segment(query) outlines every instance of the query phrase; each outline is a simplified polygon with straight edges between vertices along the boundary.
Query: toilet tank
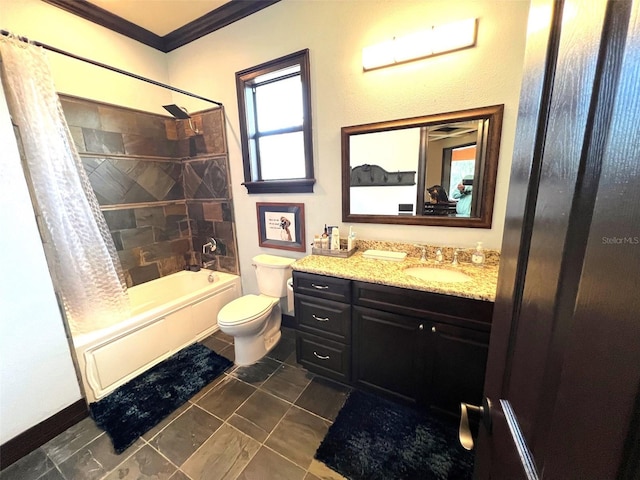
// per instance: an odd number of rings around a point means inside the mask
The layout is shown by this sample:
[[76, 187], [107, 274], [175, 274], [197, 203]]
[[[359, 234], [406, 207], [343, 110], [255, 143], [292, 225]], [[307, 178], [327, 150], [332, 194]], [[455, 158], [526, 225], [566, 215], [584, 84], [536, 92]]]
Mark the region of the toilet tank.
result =
[[291, 265], [296, 259], [265, 254], [261, 254], [256, 256], [252, 259], [255, 266], [259, 292], [262, 294], [273, 297], [284, 297], [287, 295], [286, 290], [286, 284], [292, 273]]

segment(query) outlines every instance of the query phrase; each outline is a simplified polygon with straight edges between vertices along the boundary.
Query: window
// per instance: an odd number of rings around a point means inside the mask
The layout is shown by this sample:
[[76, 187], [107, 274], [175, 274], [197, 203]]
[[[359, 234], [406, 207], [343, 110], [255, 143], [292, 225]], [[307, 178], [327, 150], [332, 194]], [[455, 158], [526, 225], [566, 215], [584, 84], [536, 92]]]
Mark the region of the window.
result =
[[310, 91], [308, 49], [236, 73], [236, 77], [242, 144], [245, 185], [249, 193], [296, 193], [313, 192], [313, 169]]

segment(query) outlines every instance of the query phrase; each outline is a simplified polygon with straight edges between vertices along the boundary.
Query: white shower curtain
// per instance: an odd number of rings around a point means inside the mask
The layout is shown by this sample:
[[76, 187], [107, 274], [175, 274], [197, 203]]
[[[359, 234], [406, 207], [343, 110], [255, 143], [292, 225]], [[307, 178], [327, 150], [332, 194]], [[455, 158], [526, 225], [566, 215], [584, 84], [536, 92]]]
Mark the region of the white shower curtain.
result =
[[[128, 317], [130, 308], [123, 274], [112, 238], [67, 126], [54, 84], [44, 50], [15, 38], [0, 36], [0, 64], [2, 68], [2, 80], [13, 122], [17, 125], [27, 169], [25, 175], [31, 183], [37, 209], [41, 216], [46, 257], [55, 287], [62, 301], [69, 326], [73, 335], [84, 333], [112, 325]], [[16, 255], [29, 255], [29, 252], [16, 252]], [[30, 287], [25, 284], [25, 295]]]

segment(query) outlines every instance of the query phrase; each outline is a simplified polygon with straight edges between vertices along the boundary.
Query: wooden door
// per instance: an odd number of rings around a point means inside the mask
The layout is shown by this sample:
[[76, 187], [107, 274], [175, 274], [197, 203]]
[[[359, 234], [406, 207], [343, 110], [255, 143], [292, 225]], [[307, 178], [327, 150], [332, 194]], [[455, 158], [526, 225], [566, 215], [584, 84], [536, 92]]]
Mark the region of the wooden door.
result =
[[491, 425], [483, 423], [476, 446], [476, 479], [640, 479], [640, 265], [640, 1], [532, 1], [526, 57], [499, 278], [484, 394], [491, 402]]

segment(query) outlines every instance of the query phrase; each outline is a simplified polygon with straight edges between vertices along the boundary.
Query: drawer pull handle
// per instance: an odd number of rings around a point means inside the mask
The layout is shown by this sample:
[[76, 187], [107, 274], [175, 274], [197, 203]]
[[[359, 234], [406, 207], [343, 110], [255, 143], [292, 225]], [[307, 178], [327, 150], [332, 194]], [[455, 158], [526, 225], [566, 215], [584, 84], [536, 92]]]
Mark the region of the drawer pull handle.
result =
[[313, 283], [312, 282], [311, 286], [316, 289], [323, 290], [330, 288], [326, 285], [317, 285]]
[[328, 356], [319, 355], [315, 350], [313, 353], [316, 358], [323, 360], [327, 360], [331, 357], [327, 355]]
[[321, 322], [325, 322], [329, 321], [329, 319], [328, 317], [322, 318], [324, 317], [319, 317], [314, 314], [312, 314], [312, 317], [316, 320]]

